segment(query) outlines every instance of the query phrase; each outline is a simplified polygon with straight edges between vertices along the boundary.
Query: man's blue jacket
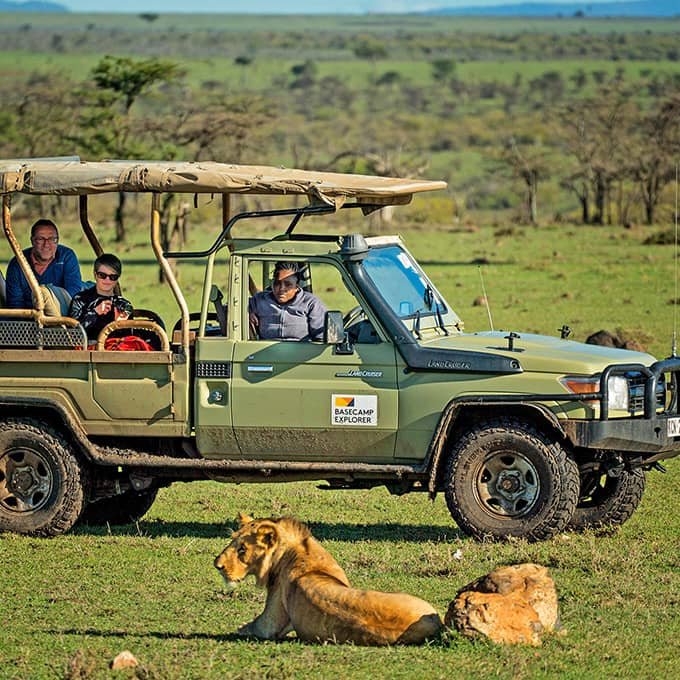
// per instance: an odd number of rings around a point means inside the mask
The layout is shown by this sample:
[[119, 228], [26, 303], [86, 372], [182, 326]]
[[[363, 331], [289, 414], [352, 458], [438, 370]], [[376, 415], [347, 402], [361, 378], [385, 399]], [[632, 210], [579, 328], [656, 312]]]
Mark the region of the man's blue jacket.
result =
[[[83, 288], [79, 263], [76, 255], [72, 249], [58, 244], [54, 259], [48, 266], [41, 276], [34, 273], [39, 284], [52, 284], [66, 289], [72, 297]], [[9, 263], [6, 279], [7, 308], [32, 309], [33, 305], [31, 289], [15, 256]], [[26, 248], [23, 253], [32, 269], [31, 248]]]

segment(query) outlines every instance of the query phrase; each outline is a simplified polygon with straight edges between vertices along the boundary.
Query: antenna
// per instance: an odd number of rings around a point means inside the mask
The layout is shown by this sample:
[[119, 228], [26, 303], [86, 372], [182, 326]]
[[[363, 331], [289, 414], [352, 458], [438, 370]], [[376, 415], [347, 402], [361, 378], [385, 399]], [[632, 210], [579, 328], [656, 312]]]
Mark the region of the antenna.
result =
[[677, 319], [678, 297], [678, 182], [678, 165], [676, 162], [675, 173], [675, 188], [674, 233], [674, 286], [673, 309], [673, 323], [672, 342], [671, 357], [677, 357]]
[[481, 283], [482, 291], [487, 311], [488, 318], [489, 320], [490, 330], [494, 332], [494, 328], [492, 319], [490, 306], [487, 295], [481, 266], [478, 265], [478, 269]]

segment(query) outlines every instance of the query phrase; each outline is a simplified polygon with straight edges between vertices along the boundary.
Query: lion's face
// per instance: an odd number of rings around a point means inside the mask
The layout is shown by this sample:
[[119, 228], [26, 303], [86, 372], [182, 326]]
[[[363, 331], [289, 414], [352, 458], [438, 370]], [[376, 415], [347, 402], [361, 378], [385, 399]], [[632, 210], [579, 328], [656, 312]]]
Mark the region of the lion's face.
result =
[[253, 574], [259, 584], [264, 583], [270, 567], [270, 558], [275, 546], [278, 536], [275, 524], [270, 520], [255, 520], [244, 515], [238, 515], [242, 527], [233, 534], [231, 542], [214, 561], [215, 568], [220, 572], [228, 586], [233, 587], [247, 576]]

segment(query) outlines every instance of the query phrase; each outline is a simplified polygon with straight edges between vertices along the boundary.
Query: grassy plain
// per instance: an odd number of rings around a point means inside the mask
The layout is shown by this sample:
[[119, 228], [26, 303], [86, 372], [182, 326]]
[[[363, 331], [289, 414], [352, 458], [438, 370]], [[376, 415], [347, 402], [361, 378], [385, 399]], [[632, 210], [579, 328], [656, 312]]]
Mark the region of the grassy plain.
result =
[[[630, 521], [614, 534], [562, 534], [545, 543], [478, 544], [462, 536], [452, 523], [441, 496], [433, 504], [422, 495], [393, 498], [383, 489], [367, 491], [321, 491], [313, 484], [227, 486], [212, 482], [178, 484], [163, 491], [147, 516], [136, 525], [107, 529], [81, 529], [57, 539], [45, 540], [5, 535], [0, 538], [0, 594], [3, 604], [3, 631], [0, 637], [0, 677], [6, 680], [141, 678], [160, 680], [294, 678], [320, 679], [433, 678], [566, 679], [582, 680], [680, 678], [680, 658], [676, 653], [680, 624], [677, 614], [680, 573], [678, 562], [680, 465], [671, 460], [667, 474], [649, 473], [646, 497]], [[483, 641], [471, 641], [451, 632], [423, 647], [378, 649], [300, 644], [293, 639], [278, 643], [244, 641], [235, 636], [236, 627], [262, 611], [265, 593], [248, 580], [233, 592], [225, 592], [211, 562], [225, 545], [239, 509], [261, 516], [291, 514], [303, 519], [343, 567], [356, 587], [416, 593], [429, 601], [443, 614], [458, 588], [499, 565], [530, 561], [547, 565], [557, 584], [561, 618], [567, 634], [549, 636], [541, 648], [497, 646]], [[113, 673], [107, 668], [113, 657], [126, 648], [142, 663], [142, 669]]]
[[[314, 484], [258, 485], [178, 484], [163, 491], [147, 516], [135, 526], [80, 530], [53, 540], [0, 535], [0, 600], [4, 607], [0, 635], [0, 679], [140, 678], [149, 680], [291, 678], [394, 678], [609, 679], [680, 678], [679, 619], [680, 463], [672, 460], [667, 475], [651, 472], [642, 505], [625, 526], [611, 534], [564, 534], [542, 544], [480, 545], [463, 536], [453, 524], [441, 495], [433, 504], [423, 496], [391, 497], [384, 491], [319, 491]], [[436, 125], [449, 126], [454, 148], [433, 155], [429, 178], [455, 178], [457, 187], [442, 199], [416, 199], [388, 231], [398, 231], [470, 331], [488, 329], [487, 309], [473, 303], [481, 295], [480, 266], [496, 329], [554, 334], [567, 323], [578, 341], [602, 327], [636, 339], [660, 359], [670, 352], [676, 289], [673, 245], [644, 245], [649, 236], [672, 227], [666, 210], [656, 227], [573, 226], [548, 222], [536, 228], [513, 225], [502, 212], [453, 212], [451, 198], [467, 186], [503, 189], [497, 179], [483, 175], [485, 147], [472, 147], [470, 125], [462, 116], [440, 115]], [[556, 579], [566, 635], [551, 636], [541, 648], [503, 647], [466, 640], [453, 633], [417, 649], [374, 649], [240, 641], [235, 628], [261, 611], [265, 596], [250, 581], [231, 594], [224, 591], [211, 562], [224, 545], [239, 509], [259, 516], [289, 514], [306, 521], [359, 587], [413, 592], [432, 602], [442, 614], [458, 588], [501, 564], [534, 561], [547, 565]], [[552, 35], [587, 44], [592, 36], [653, 34], [661, 39], [680, 31], [680, 20], [627, 20], [338, 17], [275, 17], [163, 15], [151, 23], [133, 15], [1, 15], [0, 70], [4, 79], [57, 69], [76, 79], [84, 79], [104, 53], [178, 56], [193, 87], [216, 77], [238, 88], [269, 89], [273, 78], [307, 58], [316, 59], [319, 79], [332, 74], [364, 91], [375, 76], [394, 69], [413, 82], [432, 78], [429, 56], [412, 58], [396, 52], [376, 62], [354, 59], [350, 47], [335, 48], [324, 42], [325, 32], [350, 36], [364, 32], [387, 39], [410, 32], [451, 34]], [[157, 271], [147, 240], [148, 213], [131, 198], [128, 241], [122, 246], [114, 242], [111, 205], [91, 211], [106, 250], [119, 253], [125, 263], [122, 292], [138, 306], [156, 310], [170, 327], [180, 314], [168, 291], [157, 285]], [[680, 62], [582, 58], [461, 57], [452, 49], [457, 76], [469, 82], [491, 79], [510, 83], [519, 72], [526, 81], [552, 69], [567, 79], [581, 68], [642, 79], [644, 71], [677, 75]], [[91, 277], [92, 253], [76, 226], [76, 202], [65, 198], [56, 214], [64, 242], [78, 251], [85, 279]], [[204, 247], [218, 231], [217, 204], [191, 211], [188, 248]], [[459, 104], [483, 131], [499, 126], [500, 98]], [[19, 240], [28, 245], [27, 229], [38, 214], [51, 212], [49, 203], [17, 199], [13, 216]], [[377, 227], [349, 210], [309, 231], [374, 232]], [[203, 270], [198, 263], [182, 262], [179, 279], [193, 311], [197, 309]], [[134, 652], [143, 669], [112, 674], [107, 664], [123, 648]], [[209, 57], [198, 55], [212, 32], [233, 35], [231, 42], [216, 41]], [[245, 73], [233, 56], [248, 52], [250, 40], [256, 57]], [[549, 194], [540, 194], [545, 216], [562, 209]], [[254, 228], [257, 234], [283, 230], [284, 224]], [[262, 46], [270, 30], [273, 44], [269, 53]], [[11, 255], [2, 239], [0, 263]], [[154, 32], [164, 36], [145, 52]], [[46, 46], [44, 52], [27, 46], [29, 41]], [[7, 51], [9, 34], [17, 45]], [[417, 124], [405, 136], [417, 135]]]
[[[432, 505], [424, 496], [390, 497], [385, 490], [321, 492], [313, 484], [259, 485], [178, 484], [163, 491], [149, 514], [137, 525], [107, 530], [83, 529], [51, 541], [6, 535], [0, 537], [0, 598], [5, 607], [0, 645], [0, 679], [111, 678], [106, 664], [120, 651], [128, 648], [142, 661], [147, 678], [175, 680], [187, 678], [445, 678], [455, 672], [467, 678], [643, 678], [680, 676], [680, 662], [672, 650], [680, 630], [678, 617], [680, 514], [677, 490], [680, 468], [674, 459], [667, 475], [649, 473], [649, 486], [640, 509], [621, 530], [611, 535], [564, 535], [542, 544], [480, 545], [462, 536], [451, 520], [441, 496]], [[443, 612], [458, 587], [501, 564], [533, 560], [549, 566], [557, 581], [566, 636], [549, 638], [541, 649], [502, 648], [449, 635], [423, 648], [374, 650], [339, 647], [245, 642], [234, 637], [235, 628], [261, 609], [264, 595], [249, 583], [231, 595], [223, 591], [210, 562], [225, 543], [232, 518], [240, 509], [258, 515], [292, 514], [309, 523], [358, 586], [419, 593]], [[548, 226], [538, 228], [459, 224], [450, 219], [425, 227], [416, 223], [420, 198], [414, 200], [398, 230], [470, 330], [488, 328], [486, 310], [472, 303], [480, 293], [479, 268], [481, 264], [496, 328], [554, 334], [564, 322], [573, 327], [575, 340], [601, 328], [622, 329], [662, 357], [669, 352], [673, 313], [669, 301], [674, 295], [672, 245], [643, 245], [652, 228]], [[179, 314], [156, 280], [157, 271], [146, 243], [145, 214], [138, 205], [129, 243], [120, 252], [125, 262], [123, 292], [139, 306], [154, 308], [170, 325]], [[76, 248], [87, 277], [93, 260], [75, 225], [75, 200], [63, 199], [61, 218], [63, 240]], [[213, 203], [192, 213], [189, 247], [204, 247], [216, 233], [217, 207]], [[352, 210], [333, 218], [327, 228], [345, 232], [371, 231], [370, 223]], [[201, 269], [197, 264], [182, 263], [179, 278], [197, 310]], [[117, 250], [108, 209], [92, 212], [106, 250]], [[15, 205], [15, 226], [22, 242], [36, 206], [28, 202]], [[284, 228], [280, 224], [253, 227], [260, 235]], [[307, 230], [323, 231], [322, 223]], [[453, 557], [460, 547], [464, 559]]]
[[[621, 529], [612, 533], [564, 534], [542, 544], [483, 545], [464, 537], [452, 522], [441, 495], [432, 503], [423, 495], [392, 498], [383, 488], [366, 491], [320, 491], [315, 484], [261, 485], [178, 484], [162, 491], [148, 515], [136, 525], [107, 529], [82, 528], [52, 541], [6, 535], [0, 536], [0, 598], [4, 604], [3, 633], [0, 637], [0, 679], [34, 680], [58, 678], [250, 679], [261, 678], [449, 678], [454, 673], [466, 678], [536, 679], [561, 678], [586, 679], [680, 677], [680, 660], [674, 651], [680, 630], [679, 498], [680, 464], [671, 459], [666, 476], [652, 471], [641, 507]], [[415, 592], [433, 603], [442, 615], [459, 587], [499, 565], [530, 561], [548, 566], [557, 583], [565, 635], [550, 636], [541, 648], [501, 647], [449, 633], [421, 648], [374, 649], [244, 641], [235, 636], [236, 627], [261, 611], [265, 595], [249, 581], [233, 593], [224, 591], [211, 562], [224, 545], [239, 509], [260, 516], [291, 514], [306, 522], [347, 571], [358, 587]], [[662, 357], [669, 351], [673, 312], [667, 301], [674, 295], [672, 246], [642, 244], [652, 230], [584, 227], [502, 228], [441, 223], [438, 228], [402, 227], [401, 234], [471, 330], [487, 327], [486, 309], [472, 305], [480, 292], [479, 265], [481, 261], [496, 328], [554, 333], [565, 322], [573, 326], [576, 340], [599, 328], [624, 329]], [[161, 298], [141, 221], [125, 251], [124, 293], [137, 303], [161, 311], [168, 322], [179, 314]], [[109, 672], [108, 663], [127, 648], [142, 662], [142, 672]], [[91, 261], [70, 220], [63, 219], [65, 238], [79, 251], [86, 275]], [[197, 292], [201, 274], [198, 265], [181, 264], [181, 283]], [[339, 231], [356, 232], [368, 228], [364, 218], [343, 212]], [[189, 246], [206, 245], [210, 231], [194, 222]], [[103, 226], [105, 248], [113, 248], [113, 229]], [[272, 233], [260, 225], [257, 233]]]

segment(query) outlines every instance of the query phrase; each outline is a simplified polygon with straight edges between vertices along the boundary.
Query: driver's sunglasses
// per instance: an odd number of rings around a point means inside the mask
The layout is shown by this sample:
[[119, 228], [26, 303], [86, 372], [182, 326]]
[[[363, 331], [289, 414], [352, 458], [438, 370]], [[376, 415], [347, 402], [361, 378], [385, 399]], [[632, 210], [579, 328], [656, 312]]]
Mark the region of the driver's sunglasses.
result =
[[97, 271], [95, 274], [97, 278], [102, 279], [108, 279], [114, 282], [118, 280], [120, 275], [118, 274], [109, 274], [102, 271]]
[[55, 236], [56, 237], [35, 237], [32, 239], [35, 244], [45, 245], [49, 243], [57, 244], [59, 239]]

